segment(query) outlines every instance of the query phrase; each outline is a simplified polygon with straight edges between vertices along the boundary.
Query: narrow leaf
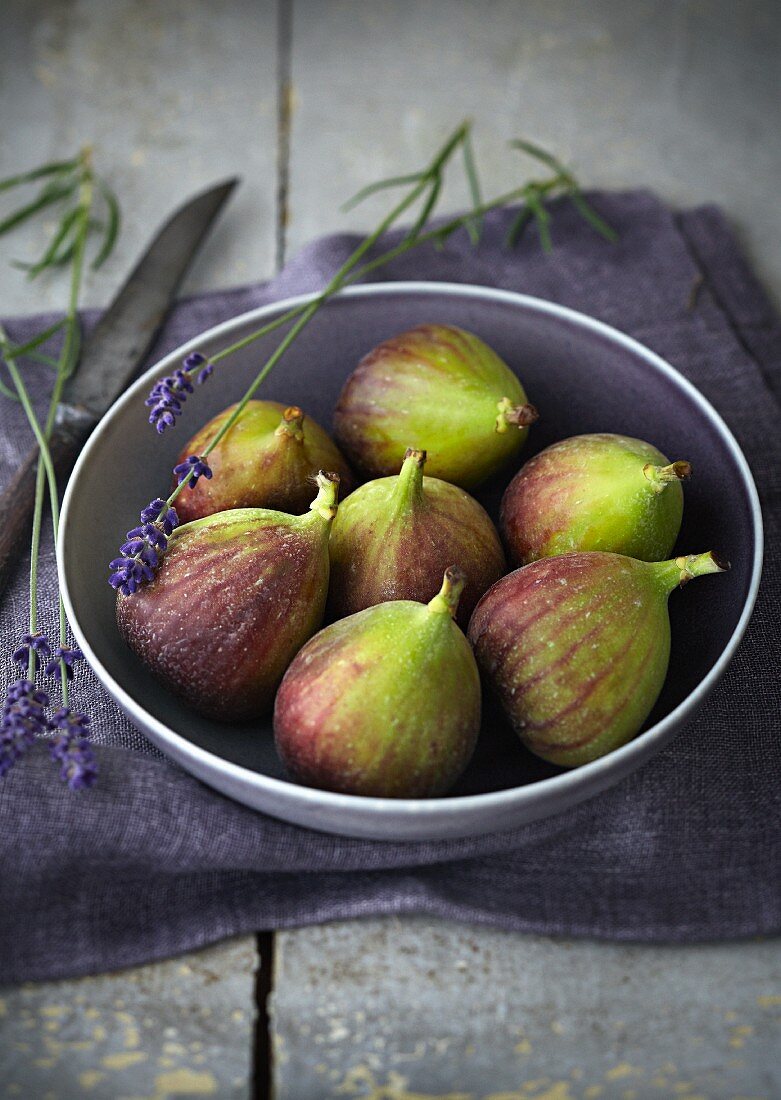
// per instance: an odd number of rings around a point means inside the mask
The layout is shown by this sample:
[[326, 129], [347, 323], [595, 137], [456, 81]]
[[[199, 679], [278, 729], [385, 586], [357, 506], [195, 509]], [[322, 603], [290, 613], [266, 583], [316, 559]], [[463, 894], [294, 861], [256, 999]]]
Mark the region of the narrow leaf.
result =
[[567, 170], [563, 165], [555, 156], [536, 144], [521, 139], [517, 139], [510, 142], [510, 146], [524, 152], [543, 163], [558, 174], [568, 176], [569, 174]]
[[103, 241], [99, 251], [91, 266], [94, 271], [100, 268], [113, 251], [120, 228], [120, 211], [118, 202], [115, 194], [102, 180], [98, 179], [97, 183], [107, 208], [107, 221]]
[[2, 354], [5, 359], [18, 359], [24, 356], [47, 341], [65, 325], [65, 318], [62, 318], [30, 340], [22, 345], [14, 346], [4, 341], [2, 345]]
[[22, 184], [33, 182], [39, 179], [58, 174], [63, 174], [74, 169], [77, 165], [77, 160], [58, 162], [52, 162], [41, 166], [28, 172], [0, 180], [0, 192]]
[[4, 234], [21, 223], [27, 220], [43, 209], [69, 196], [74, 191], [72, 186], [46, 189], [32, 202], [14, 212], [0, 222], [0, 235]]
[[74, 372], [78, 364], [80, 356], [82, 343], [82, 327], [78, 315], [75, 315], [70, 322], [71, 327], [70, 330], [71, 335], [67, 360], [61, 360], [60, 370], [64, 378], [70, 377]]
[[415, 241], [421, 231], [427, 223], [432, 212], [438, 200], [442, 185], [442, 177], [437, 175], [434, 179], [428, 195], [417, 219], [407, 236], [408, 241]]
[[535, 189], [530, 187], [527, 196], [527, 204], [531, 211], [537, 224], [543, 250], [547, 253], [551, 252], [553, 247], [549, 228], [550, 216], [541, 201], [538, 194]]
[[352, 209], [371, 195], [379, 191], [420, 181], [422, 172], [402, 176], [392, 177], [372, 183], [361, 189], [342, 205], [341, 210], [346, 212]]
[[19, 401], [17, 394], [12, 390], [0, 379], [0, 394], [8, 398], [17, 402]]
[[578, 188], [573, 188], [570, 193], [571, 200], [580, 214], [599, 234], [612, 243], [617, 242], [619, 238], [617, 232], [592, 208]]
[[67, 237], [80, 212], [77, 208], [69, 211], [63, 216], [58, 229], [40, 260], [32, 264], [21, 264], [15, 261], [15, 266], [27, 268], [29, 278], [34, 278], [47, 267], [63, 263], [62, 259], [57, 260], [58, 250]]
[[[481, 208], [482, 198], [480, 184], [474, 156], [474, 152], [470, 133], [467, 133], [463, 143], [463, 156], [465, 172], [469, 186], [473, 209]], [[475, 246], [479, 243], [482, 230], [483, 220], [481, 214], [465, 220], [465, 226], [470, 237], [471, 242]]]
[[532, 212], [528, 205], [524, 205], [518, 212], [505, 237], [505, 245], [511, 248], [516, 246], [522, 234], [522, 232], [531, 217]]

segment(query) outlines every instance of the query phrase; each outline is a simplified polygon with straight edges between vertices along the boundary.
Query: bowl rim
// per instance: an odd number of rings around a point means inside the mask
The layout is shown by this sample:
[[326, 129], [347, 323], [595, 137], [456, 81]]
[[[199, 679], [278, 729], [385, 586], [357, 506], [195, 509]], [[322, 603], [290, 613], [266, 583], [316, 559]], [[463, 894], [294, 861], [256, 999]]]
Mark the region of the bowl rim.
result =
[[250, 321], [259, 325], [275, 315], [314, 301], [319, 292], [297, 295], [249, 310], [197, 334], [149, 367], [107, 410], [80, 453], [63, 497], [56, 553], [60, 589], [73, 634], [97, 677], [146, 738], [145, 726], [154, 731], [154, 743], [163, 749], [169, 744], [178, 759], [191, 761], [201, 775], [217, 766], [227, 779], [284, 797], [295, 797], [310, 808], [351, 811], [378, 816], [417, 815], [428, 820], [455, 813], [508, 808], [533, 796], [564, 794], [583, 785], [598, 785], [600, 777], [637, 755], [642, 759], [655, 741], [662, 743], [704, 699], [721, 677], [743, 637], [754, 607], [761, 578], [763, 557], [763, 522], [758, 492], [748, 463], [730, 428], [704, 395], [665, 359], [622, 331], [579, 311], [530, 295], [467, 283], [402, 281], [356, 285], [342, 290], [324, 303], [325, 307], [338, 300], [413, 295], [445, 295], [496, 302], [547, 315], [606, 339], [623, 348], [669, 379], [691, 399], [707, 417], [731, 453], [749, 500], [755, 545], [749, 589], [741, 615], [723, 651], [707, 674], [677, 707], [625, 745], [589, 763], [533, 783], [484, 793], [424, 799], [396, 799], [343, 794], [309, 787], [247, 768], [199, 746], [155, 717], [131, 696], [104, 666], [82, 630], [68, 584], [64, 553], [71, 527], [72, 505], [83, 468], [87, 465], [107, 423], [149, 388], [150, 381], [169, 372], [187, 353], [197, 350], [204, 342], [227, 337]]

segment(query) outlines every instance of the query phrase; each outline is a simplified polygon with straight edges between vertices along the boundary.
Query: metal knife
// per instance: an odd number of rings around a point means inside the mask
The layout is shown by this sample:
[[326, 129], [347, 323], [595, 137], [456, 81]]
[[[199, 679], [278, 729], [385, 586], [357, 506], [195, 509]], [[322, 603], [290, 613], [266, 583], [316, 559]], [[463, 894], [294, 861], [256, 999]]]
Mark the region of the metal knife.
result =
[[[176, 290], [215, 218], [239, 181], [234, 177], [198, 195], [181, 207], [161, 228], [85, 342], [76, 373], [67, 381], [49, 444], [53, 460], [59, 473], [69, 472], [87, 438], [106, 411], [138, 373], [172, 305]], [[34, 445], [0, 498], [0, 595], [4, 591], [30, 527], [39, 449]]]

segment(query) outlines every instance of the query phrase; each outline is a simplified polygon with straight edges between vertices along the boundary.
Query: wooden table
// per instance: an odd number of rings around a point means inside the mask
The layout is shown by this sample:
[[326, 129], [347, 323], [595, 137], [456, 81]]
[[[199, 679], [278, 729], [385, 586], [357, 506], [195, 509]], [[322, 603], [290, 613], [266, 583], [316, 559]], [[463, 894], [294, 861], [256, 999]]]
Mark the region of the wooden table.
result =
[[[87, 282], [87, 302], [104, 305], [163, 212], [198, 187], [238, 171], [244, 185], [206, 246], [185, 290], [223, 286], [269, 277], [298, 247], [325, 231], [371, 226], [380, 202], [344, 216], [338, 205], [361, 184], [421, 165], [444, 134], [466, 115], [475, 118], [478, 155], [491, 191], [510, 183], [517, 165], [505, 142], [520, 134], [548, 145], [574, 164], [587, 185], [652, 187], [679, 204], [719, 201], [731, 211], [760, 273], [781, 300], [781, 218], [777, 201], [781, 148], [777, 140], [779, 10], [774, 0], [637, 0], [632, 4], [570, 0], [279, 0], [211, 0], [11, 0], [4, 10], [4, 56], [0, 74], [0, 175], [64, 153], [88, 139], [123, 200], [125, 223], [120, 246], [105, 272]], [[418, 918], [388, 918], [248, 937], [182, 958], [114, 975], [0, 990], [0, 1098], [263, 1097], [273, 1088], [277, 1100], [366, 1097], [376, 1100], [563, 1100], [780, 1096], [781, 963], [776, 941], [676, 948], [557, 941]], [[3, 262], [0, 271], [3, 313], [59, 307], [65, 291], [60, 279], [29, 286]], [[33, 250], [41, 231], [34, 229], [15, 238], [13, 256]], [[445, 195], [451, 209], [466, 197], [456, 184]]]

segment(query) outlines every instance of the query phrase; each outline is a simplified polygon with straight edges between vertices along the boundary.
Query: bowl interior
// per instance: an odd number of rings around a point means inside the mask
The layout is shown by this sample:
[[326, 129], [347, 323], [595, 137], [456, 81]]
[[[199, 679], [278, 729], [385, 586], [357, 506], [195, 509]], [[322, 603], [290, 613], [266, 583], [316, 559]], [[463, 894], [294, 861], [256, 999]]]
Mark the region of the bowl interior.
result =
[[[738, 459], [707, 408], [677, 378], [607, 332], [526, 302], [440, 290], [423, 292], [389, 287], [370, 293], [360, 292], [329, 302], [302, 333], [264, 385], [259, 396], [298, 405], [327, 428], [341, 386], [362, 355], [382, 340], [421, 322], [440, 322], [463, 326], [486, 340], [519, 376], [542, 417], [531, 430], [523, 460], [555, 440], [583, 432], [606, 431], [638, 436], [656, 444], [670, 459], [686, 458], [693, 463], [694, 477], [685, 487], [686, 506], [677, 552], [718, 551], [733, 562], [729, 579], [705, 579], [670, 597], [673, 643], [668, 681], [646, 726], [655, 724], [686, 698], [716, 662], [737, 624], [749, 594], [755, 548], [751, 504]], [[140, 381], [114, 408], [94, 435], [88, 461], [81, 462], [69, 493], [67, 537], [62, 548], [64, 576], [81, 631], [108, 672], [140, 706], [171, 729], [217, 756], [268, 776], [287, 778], [274, 750], [270, 721], [233, 728], [200, 718], [158, 685], [121, 641], [115, 626], [113, 592], [105, 581], [107, 567], [125, 530], [135, 524], [139, 509], [166, 490], [170, 470], [188, 437], [207, 419], [238, 398], [279, 339], [278, 332], [235, 355], [190, 400], [177, 429], [157, 438], [148, 424], [143, 399], [151, 381]], [[560, 771], [534, 758], [521, 746], [495, 708], [487, 702], [483, 730], [476, 756], [453, 794], [475, 794], [532, 784]], [[198, 341], [198, 348], [209, 353], [259, 327], [255, 317], [235, 324], [230, 334]], [[503, 490], [515, 470], [511, 469], [477, 495], [495, 519]], [[165, 360], [155, 373], [162, 376], [174, 366]]]

